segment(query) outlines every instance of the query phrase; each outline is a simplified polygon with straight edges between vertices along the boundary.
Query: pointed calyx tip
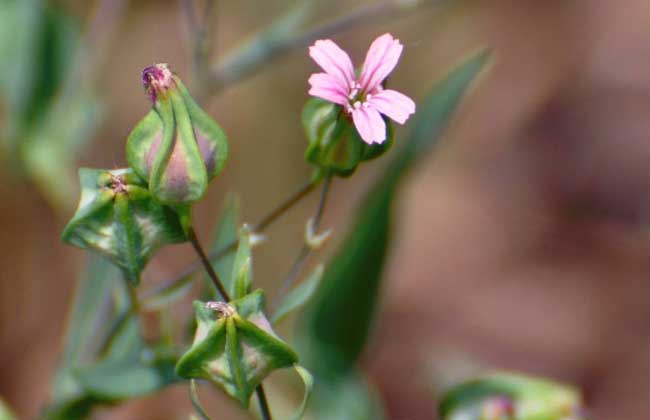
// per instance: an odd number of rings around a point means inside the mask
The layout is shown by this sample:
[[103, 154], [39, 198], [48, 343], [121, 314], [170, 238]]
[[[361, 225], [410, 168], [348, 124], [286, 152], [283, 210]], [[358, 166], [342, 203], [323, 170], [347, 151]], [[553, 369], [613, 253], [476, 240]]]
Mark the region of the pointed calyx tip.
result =
[[173, 74], [166, 63], [161, 63], [150, 66], [143, 69], [142, 74], [142, 81], [145, 89], [152, 102], [155, 103], [159, 95], [164, 93], [171, 85], [173, 81]]

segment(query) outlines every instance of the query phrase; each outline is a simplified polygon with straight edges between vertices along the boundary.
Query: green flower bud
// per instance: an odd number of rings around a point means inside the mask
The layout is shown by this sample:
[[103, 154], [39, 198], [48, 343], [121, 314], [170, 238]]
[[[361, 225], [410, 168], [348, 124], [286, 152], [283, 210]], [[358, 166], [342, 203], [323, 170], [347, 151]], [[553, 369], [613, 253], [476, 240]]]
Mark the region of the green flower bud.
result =
[[350, 116], [344, 113], [341, 106], [316, 98], [312, 98], [306, 103], [302, 113], [302, 121], [309, 144], [305, 154], [305, 159], [318, 167], [321, 171], [328, 172], [344, 177], [350, 176], [356, 169], [360, 162], [376, 158], [388, 150], [393, 142], [393, 131], [392, 124], [387, 120], [387, 137], [384, 143], [371, 145], [363, 141]]
[[247, 407], [251, 396], [257, 386], [274, 370], [293, 366], [298, 360], [296, 353], [274, 333], [269, 322], [263, 312], [264, 300], [263, 291], [257, 290], [252, 293], [228, 303], [222, 302], [194, 302], [197, 325], [193, 345], [180, 359], [176, 366], [176, 371], [179, 376], [185, 378], [198, 378], [208, 380]]
[[161, 202], [172, 205], [189, 204], [202, 198], [206, 191], [208, 183], [223, 169], [228, 155], [228, 144], [224, 132], [214, 120], [195, 102], [182, 82], [164, 63], [144, 68], [142, 79], [148, 94], [153, 104], [153, 108], [136, 126], [127, 138], [127, 161], [139, 176], [147, 180], [152, 194]]
[[63, 231], [62, 240], [80, 248], [92, 250], [101, 253], [122, 269], [126, 278], [136, 286], [139, 282], [141, 273], [149, 259], [159, 248], [166, 244], [184, 242], [186, 238], [177, 214], [172, 208], [159, 204], [146, 188], [146, 183], [130, 169], [102, 170], [83, 168], [78, 171], [82, 190], [79, 204], [76, 213]]

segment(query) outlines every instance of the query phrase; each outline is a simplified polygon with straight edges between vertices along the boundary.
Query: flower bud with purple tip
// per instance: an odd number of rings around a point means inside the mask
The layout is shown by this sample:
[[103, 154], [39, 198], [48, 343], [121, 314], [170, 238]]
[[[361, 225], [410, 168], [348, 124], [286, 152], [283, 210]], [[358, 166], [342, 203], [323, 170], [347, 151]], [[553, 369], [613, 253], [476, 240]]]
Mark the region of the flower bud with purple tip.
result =
[[147, 180], [151, 192], [160, 202], [171, 205], [187, 205], [202, 198], [206, 191], [208, 183], [222, 170], [228, 155], [228, 145], [225, 134], [219, 126], [194, 100], [181, 80], [173, 74], [166, 64], [157, 64], [144, 68], [142, 75], [142, 81], [153, 106], [152, 110], [139, 122], [130, 134], [127, 141], [127, 160], [136, 173]]

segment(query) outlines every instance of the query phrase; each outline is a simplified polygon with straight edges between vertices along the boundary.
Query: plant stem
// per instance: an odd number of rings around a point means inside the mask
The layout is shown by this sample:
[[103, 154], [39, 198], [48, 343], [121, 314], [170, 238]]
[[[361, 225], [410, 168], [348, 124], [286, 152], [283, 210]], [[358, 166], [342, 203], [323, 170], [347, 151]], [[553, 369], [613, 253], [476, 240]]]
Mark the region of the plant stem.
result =
[[199, 241], [193, 228], [190, 226], [188, 233], [189, 240], [198, 255], [203, 266], [208, 274], [214, 285], [221, 295], [226, 302], [230, 301], [231, 299], [223, 284], [219, 278], [210, 261], [206, 255]]
[[194, 0], [180, 0], [180, 6], [185, 17], [191, 46], [192, 60], [192, 90], [197, 92], [199, 103], [202, 103], [204, 98], [200, 93], [203, 90], [199, 88], [206, 82], [209, 77], [209, 62], [210, 53], [213, 49], [213, 22], [216, 13], [216, 0], [206, 0], [200, 19], [197, 15], [194, 5]]
[[[190, 228], [188, 233], [189, 239], [200, 258], [200, 260], [212, 281], [226, 302], [231, 301], [231, 298], [219, 278], [206, 255], [199, 241], [193, 228]], [[264, 389], [261, 383], [256, 389], [256, 394], [258, 399], [263, 420], [272, 420], [272, 418]]]
[[[316, 188], [320, 180], [311, 180], [290, 196], [282, 203], [268, 213], [252, 226], [251, 232], [260, 233], [286, 212], [298, 203], [311, 192]], [[162, 285], [154, 289], [143, 294], [144, 299], [153, 298], [159, 295], [165, 294], [167, 291], [176, 287], [181, 283], [191, 281], [188, 277], [197, 270], [201, 268], [201, 262], [194, 262], [185, 267], [180, 273], [172, 278], [162, 282]], [[235, 240], [221, 248], [208, 254], [208, 259], [211, 261], [216, 260], [229, 253], [235, 250], [238, 244], [238, 240]]]
[[279, 18], [267, 28], [257, 34], [248, 42], [212, 66], [209, 85], [205, 88], [206, 95], [214, 95], [224, 88], [243, 79], [257, 72], [270, 61], [281, 57], [298, 48], [304, 48], [316, 40], [329, 37], [337, 33], [365, 22], [375, 22], [381, 18], [389, 18], [394, 19], [403, 14], [416, 11], [425, 5], [437, 5], [445, 0], [425, 0], [415, 1], [381, 0], [361, 6], [347, 14], [309, 30], [301, 32], [301, 26], [312, 17], [313, 4], [300, 1], [283, 16]]
[[[306, 242], [305, 242], [277, 293], [275, 298], [273, 307], [277, 308], [283, 297], [291, 287], [302, 270], [306, 262], [313, 250], [311, 246]], [[324, 212], [327, 199], [332, 179], [330, 174], [325, 176], [321, 191], [320, 198], [316, 212], [314, 216], [313, 228], [316, 232], [320, 226]]]
[[101, 345], [99, 346], [98, 355], [103, 356], [109, 351], [114, 339], [122, 330], [127, 324], [131, 317], [136, 316], [140, 311], [140, 304], [135, 287], [126, 280], [126, 288], [129, 300], [129, 307], [121, 313], [118, 316], [113, 323], [109, 331]]
[[262, 384], [261, 384], [255, 389], [258, 400], [262, 417], [263, 420], [272, 420], [272, 417], [266, 396], [266, 394]]

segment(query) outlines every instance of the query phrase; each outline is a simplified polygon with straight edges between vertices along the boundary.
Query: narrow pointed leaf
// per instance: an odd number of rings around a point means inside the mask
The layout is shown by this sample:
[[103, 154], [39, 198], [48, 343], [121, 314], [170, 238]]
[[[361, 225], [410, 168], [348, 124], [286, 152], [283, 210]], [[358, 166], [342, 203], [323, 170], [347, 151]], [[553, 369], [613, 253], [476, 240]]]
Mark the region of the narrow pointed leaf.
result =
[[231, 277], [232, 287], [230, 291], [232, 297], [236, 299], [241, 298], [248, 294], [251, 288], [252, 282], [252, 259], [250, 238], [251, 234], [250, 230], [247, 226], [243, 226], [240, 230], [239, 235], [239, 242], [237, 252], [234, 260], [232, 273]]
[[321, 264], [303, 282], [288, 293], [282, 300], [275, 311], [272, 318], [272, 323], [276, 324], [283, 320], [288, 315], [292, 312], [302, 307], [308, 303], [315, 293], [319, 286], [323, 276], [324, 266]]

